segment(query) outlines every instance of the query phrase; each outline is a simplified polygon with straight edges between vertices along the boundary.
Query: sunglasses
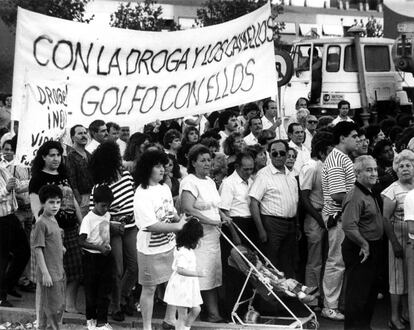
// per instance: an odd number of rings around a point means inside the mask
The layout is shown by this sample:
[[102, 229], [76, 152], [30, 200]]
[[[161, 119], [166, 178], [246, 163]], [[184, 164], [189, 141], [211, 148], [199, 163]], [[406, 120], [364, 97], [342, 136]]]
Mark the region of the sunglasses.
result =
[[310, 124], [316, 124], [319, 122], [315, 120], [308, 120], [310, 121], [306, 121]]
[[273, 151], [271, 154], [272, 157], [285, 157], [286, 155], [286, 151]]

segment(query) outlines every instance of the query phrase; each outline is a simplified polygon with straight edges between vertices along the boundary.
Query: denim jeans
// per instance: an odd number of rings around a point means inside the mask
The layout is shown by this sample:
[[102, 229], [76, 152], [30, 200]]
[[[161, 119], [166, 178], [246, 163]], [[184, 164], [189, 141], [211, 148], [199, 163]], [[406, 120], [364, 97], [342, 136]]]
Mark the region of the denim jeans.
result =
[[112, 291], [111, 308], [112, 312], [120, 311], [120, 305], [125, 304], [127, 299], [131, 292], [131, 291], [138, 279], [138, 267], [136, 243], [137, 231], [139, 230], [135, 226], [131, 228], [126, 228], [123, 236], [119, 235], [111, 237], [111, 253], [114, 260], [113, 287]]
[[[329, 247], [322, 284], [324, 295], [324, 307], [333, 309], [337, 309], [342, 288], [345, 267], [341, 251], [341, 247], [344, 237], [344, 233], [342, 229], [342, 222], [339, 221], [337, 226], [333, 227], [328, 230], [328, 241]], [[323, 221], [327, 222], [328, 218], [324, 213], [323, 216]]]
[[321, 281], [322, 264], [323, 250], [323, 239], [325, 231], [311, 215], [307, 214], [304, 221], [304, 232], [306, 236], [307, 240], [307, 248], [308, 252], [305, 276], [305, 285], [308, 286], [320, 287]]

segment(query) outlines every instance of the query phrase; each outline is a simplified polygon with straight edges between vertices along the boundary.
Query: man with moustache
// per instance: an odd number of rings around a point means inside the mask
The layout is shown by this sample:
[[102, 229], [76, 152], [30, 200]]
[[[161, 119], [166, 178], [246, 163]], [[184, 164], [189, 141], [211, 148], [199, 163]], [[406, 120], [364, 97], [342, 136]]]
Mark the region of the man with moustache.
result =
[[90, 173], [88, 167], [91, 156], [91, 154], [85, 149], [88, 142], [88, 137], [86, 128], [81, 125], [74, 125], [70, 131], [70, 135], [73, 142], [73, 149], [70, 150], [67, 157], [67, 166], [69, 178], [73, 191], [75, 197], [81, 209], [82, 216], [85, 216], [89, 210], [89, 201], [90, 195], [93, 185], [93, 181]]
[[345, 266], [346, 282], [349, 284], [345, 286], [345, 318], [344, 329], [371, 329], [370, 325], [374, 310], [378, 291], [376, 284], [377, 274], [381, 268], [382, 240], [384, 229], [380, 207], [371, 189], [378, 179], [377, 164], [373, 157], [365, 155], [357, 158], [354, 165], [356, 177], [355, 185], [348, 193], [343, 201], [342, 226], [345, 236], [342, 246], [342, 253]]

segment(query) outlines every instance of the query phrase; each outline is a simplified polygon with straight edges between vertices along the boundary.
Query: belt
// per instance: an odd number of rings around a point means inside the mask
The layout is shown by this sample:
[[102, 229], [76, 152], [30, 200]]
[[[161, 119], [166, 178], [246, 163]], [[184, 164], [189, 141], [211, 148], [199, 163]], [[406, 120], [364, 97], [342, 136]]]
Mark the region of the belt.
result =
[[281, 220], [290, 222], [296, 220], [296, 217], [288, 217], [290, 218], [286, 217], [272, 216], [270, 215], [261, 215], [261, 216], [273, 218], [279, 220]]

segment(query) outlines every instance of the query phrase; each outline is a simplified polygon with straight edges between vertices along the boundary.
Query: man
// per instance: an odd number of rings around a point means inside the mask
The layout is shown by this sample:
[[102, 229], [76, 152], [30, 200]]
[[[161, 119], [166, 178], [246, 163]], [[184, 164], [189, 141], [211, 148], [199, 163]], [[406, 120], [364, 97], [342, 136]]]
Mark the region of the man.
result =
[[248, 127], [250, 131], [250, 134], [244, 137], [244, 142], [248, 145], [254, 145], [259, 143], [258, 141], [258, 137], [263, 130], [262, 121], [260, 117], [253, 117], [255, 118], [250, 118], [248, 123], [249, 123]]
[[130, 128], [127, 126], [122, 126], [121, 125], [120, 130], [119, 138], [127, 144], [130, 136]]
[[90, 142], [86, 147], [86, 151], [88, 151], [91, 155], [93, 152], [99, 145], [100, 144], [108, 139], [108, 132], [107, 127], [104, 121], [100, 120], [94, 120], [89, 126], [89, 133], [91, 137], [91, 141]]
[[338, 117], [337, 117], [332, 121], [332, 125], [334, 126], [340, 122], [343, 121], [351, 122], [353, 123], [354, 122], [348, 115], [350, 108], [350, 104], [348, 101], [342, 100], [338, 103], [338, 109], [339, 113]]
[[277, 105], [275, 101], [270, 99], [263, 102], [263, 110], [264, 114], [262, 120], [263, 130], [269, 129], [275, 131], [277, 139], [287, 139], [287, 135], [284, 127], [282, 124], [282, 119], [277, 117]]
[[371, 329], [370, 325], [374, 310], [378, 292], [376, 284], [377, 275], [381, 268], [382, 256], [382, 240], [384, 229], [381, 210], [371, 189], [378, 179], [377, 164], [373, 157], [365, 155], [357, 158], [354, 165], [357, 180], [352, 190], [348, 192], [343, 203], [343, 229], [345, 236], [342, 246], [342, 253], [345, 264], [345, 271], [347, 284], [345, 288], [345, 318], [344, 329], [361, 330]]
[[246, 136], [250, 133], [248, 126], [249, 121], [250, 119], [255, 117], [260, 116], [260, 110], [258, 106], [255, 102], [251, 102], [242, 106], [242, 110], [241, 111], [242, 115], [238, 117], [238, 121], [239, 125], [238, 130]]
[[360, 156], [368, 154], [369, 140], [370, 139], [366, 138], [365, 129], [363, 128], [359, 128], [357, 131], [358, 137], [357, 148], [351, 155], [351, 159], [355, 159]]
[[316, 116], [312, 115], [308, 115], [305, 120], [305, 128], [306, 126], [305, 133], [305, 139], [303, 144], [310, 152], [311, 150], [312, 139], [315, 134], [316, 134], [316, 130], [318, 123]]
[[121, 156], [123, 156], [124, 153], [126, 148], [126, 142], [125, 142], [119, 138], [120, 134], [120, 126], [117, 124], [113, 122], [109, 122], [105, 125], [107, 126], [108, 134], [108, 140], [111, 141], [116, 142], [118, 145], [120, 149]]
[[67, 165], [69, 180], [73, 190], [74, 195], [81, 209], [82, 216], [85, 216], [89, 210], [89, 201], [90, 195], [93, 185], [93, 181], [89, 169], [89, 164], [91, 157], [90, 153], [85, 149], [88, 141], [86, 128], [81, 125], [75, 125], [70, 130], [70, 136], [73, 143], [73, 147], [69, 152], [67, 156]]
[[289, 143], [289, 147], [294, 149], [297, 151], [297, 155], [295, 163], [293, 168], [295, 175], [299, 175], [301, 169], [310, 159], [310, 152], [303, 144], [305, 134], [302, 126], [298, 123], [291, 123], [288, 127], [288, 136], [290, 140]]
[[30, 250], [28, 241], [19, 220], [14, 213], [18, 206], [15, 195], [20, 192], [20, 184], [17, 179], [13, 177], [6, 169], [0, 167], [0, 307], [14, 307], [7, 299], [8, 294], [18, 297], [22, 295], [15, 291], [15, 287], [30, 257]]
[[341, 251], [341, 244], [344, 237], [344, 233], [342, 229], [341, 217], [342, 203], [347, 192], [351, 190], [355, 181], [355, 175], [352, 162], [349, 156], [357, 147], [358, 137], [355, 124], [350, 122], [345, 121], [339, 123], [334, 127], [333, 134], [335, 147], [326, 159], [322, 171], [322, 183], [324, 202], [324, 206], [322, 212], [322, 216], [328, 229], [328, 242], [329, 246], [324, 275], [322, 282], [324, 295], [324, 306], [321, 316], [334, 320], [344, 320], [344, 315], [338, 311], [338, 304], [343, 282], [344, 266]]
[[[311, 154], [312, 158], [308, 163], [303, 166], [299, 176], [300, 192], [302, 203], [306, 212], [304, 223], [304, 232], [307, 238], [307, 245], [308, 251], [305, 275], [305, 286], [319, 287], [322, 273], [322, 260], [323, 238], [326, 231], [326, 226], [322, 216], [322, 210], [324, 202], [323, 197], [321, 173], [324, 161], [333, 148], [333, 134], [326, 132], [318, 132], [312, 141], [312, 150]], [[313, 308], [318, 308], [318, 302], [315, 300], [308, 304]]]
[[288, 278], [294, 276], [294, 268], [293, 263], [296, 241], [297, 222], [296, 215], [298, 204], [298, 189], [297, 182], [293, 173], [288, 170], [285, 166], [286, 157], [288, 146], [286, 142], [282, 140], [275, 140], [269, 146], [269, 151], [271, 158], [271, 163], [259, 171], [249, 192], [251, 198], [250, 205], [250, 210], [258, 231], [260, 241], [265, 244], [265, 248], [267, 252], [267, 256], [274, 265], [280, 270], [284, 272]]
[[220, 129], [219, 134], [221, 138], [219, 142], [220, 144], [220, 152], [223, 153], [223, 144], [226, 138], [233, 132], [237, 131], [238, 127], [237, 119], [237, 115], [232, 110], [228, 109], [221, 113], [220, 114], [218, 120], [218, 124]]

